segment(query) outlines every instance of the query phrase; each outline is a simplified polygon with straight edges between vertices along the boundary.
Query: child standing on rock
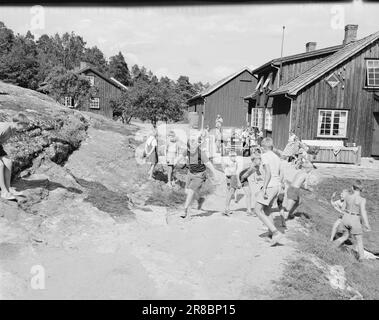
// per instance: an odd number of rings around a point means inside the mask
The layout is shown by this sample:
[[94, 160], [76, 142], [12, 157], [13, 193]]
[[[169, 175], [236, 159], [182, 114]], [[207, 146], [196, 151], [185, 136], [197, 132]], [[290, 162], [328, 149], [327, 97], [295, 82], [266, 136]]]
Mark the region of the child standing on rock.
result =
[[10, 138], [16, 134], [16, 132], [21, 131], [25, 129], [29, 123], [29, 120], [24, 114], [20, 113], [12, 119], [12, 122], [0, 122], [0, 178], [1, 198], [8, 200], [16, 200], [16, 196], [22, 195], [22, 193], [18, 192], [10, 186], [11, 182], [12, 165], [12, 161], [8, 158], [3, 146]]

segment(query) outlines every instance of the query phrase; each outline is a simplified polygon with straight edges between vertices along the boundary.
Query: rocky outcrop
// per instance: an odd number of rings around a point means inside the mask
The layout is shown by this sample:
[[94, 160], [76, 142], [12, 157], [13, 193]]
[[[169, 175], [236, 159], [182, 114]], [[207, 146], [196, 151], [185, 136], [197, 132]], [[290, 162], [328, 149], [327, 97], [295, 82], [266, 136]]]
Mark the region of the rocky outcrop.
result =
[[81, 142], [85, 139], [88, 126], [88, 122], [83, 114], [77, 111], [63, 107], [50, 98], [46, 96], [33, 91], [0, 82], [0, 121], [11, 121], [13, 116], [20, 112], [24, 113], [30, 120], [30, 124], [24, 132], [18, 134], [10, 139], [3, 147], [14, 162], [13, 175], [17, 175], [26, 169], [31, 169], [29, 172], [38, 167], [43, 159], [47, 159], [59, 164], [63, 164], [71, 153], [75, 150], [79, 148]]

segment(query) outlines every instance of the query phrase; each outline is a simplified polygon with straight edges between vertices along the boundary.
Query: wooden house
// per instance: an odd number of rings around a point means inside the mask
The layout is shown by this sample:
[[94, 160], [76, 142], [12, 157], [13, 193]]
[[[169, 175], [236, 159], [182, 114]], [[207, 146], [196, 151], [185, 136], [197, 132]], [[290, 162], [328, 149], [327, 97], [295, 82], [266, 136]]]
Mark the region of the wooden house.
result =
[[[82, 104], [77, 106], [78, 110], [88, 111], [103, 115], [109, 118], [113, 118], [113, 110], [110, 103], [112, 100], [116, 100], [121, 94], [123, 90], [128, 90], [128, 87], [127, 87], [112, 77], [110, 78], [97, 70], [92, 66], [84, 62], [81, 62], [79, 67], [74, 69], [75, 72], [84, 76], [87, 78], [91, 85], [97, 87], [97, 94], [88, 101]], [[74, 98], [67, 95], [61, 103], [68, 107], [73, 108], [75, 104]], [[49, 88], [46, 83], [42, 83], [40, 87], [37, 90], [44, 93], [49, 93]]]
[[188, 100], [188, 112], [197, 112], [199, 117], [199, 127], [204, 127], [208, 125], [210, 128], [214, 128], [217, 115], [220, 114], [223, 119], [223, 126], [236, 126], [241, 127], [246, 125], [246, 111], [244, 97], [252, 91], [255, 87], [257, 82], [256, 79], [249, 68], [243, 68], [243, 69], [217, 82]]
[[292, 131], [303, 140], [312, 141], [318, 141], [319, 145], [325, 145], [326, 141], [355, 144], [361, 147], [362, 156], [379, 156], [379, 31], [357, 41], [357, 25], [346, 25], [345, 30], [345, 36], [341, 45], [315, 51], [315, 43], [308, 43], [306, 52], [300, 54], [273, 60], [252, 71], [259, 79], [255, 90], [244, 99], [248, 102], [248, 117], [251, 124], [262, 127], [265, 125], [265, 134], [272, 137], [277, 148], [283, 149], [288, 141], [289, 132]]

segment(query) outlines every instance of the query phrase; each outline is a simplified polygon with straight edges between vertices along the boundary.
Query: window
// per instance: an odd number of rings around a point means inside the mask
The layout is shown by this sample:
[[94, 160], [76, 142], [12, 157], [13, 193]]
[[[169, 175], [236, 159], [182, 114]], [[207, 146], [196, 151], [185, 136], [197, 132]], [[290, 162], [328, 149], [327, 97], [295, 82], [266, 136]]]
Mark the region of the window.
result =
[[91, 98], [90, 103], [90, 108], [93, 109], [100, 109], [99, 102], [99, 98]]
[[342, 138], [346, 137], [347, 119], [348, 111], [335, 110], [319, 110], [318, 123], [318, 131], [317, 135], [320, 137], [338, 137]]
[[91, 86], [94, 86], [95, 78], [94, 76], [85, 76], [88, 81], [89, 81]]
[[367, 60], [367, 84], [368, 86], [372, 86], [379, 87], [379, 60]]
[[272, 131], [272, 113], [273, 109], [271, 108], [266, 108], [265, 119], [265, 129], [271, 131]]
[[251, 121], [251, 125], [254, 127], [260, 128], [262, 127], [263, 113], [263, 109], [261, 108], [252, 108]]
[[64, 101], [64, 105], [67, 107], [71, 107], [73, 105], [72, 102], [72, 97], [70, 96], [65, 96]]

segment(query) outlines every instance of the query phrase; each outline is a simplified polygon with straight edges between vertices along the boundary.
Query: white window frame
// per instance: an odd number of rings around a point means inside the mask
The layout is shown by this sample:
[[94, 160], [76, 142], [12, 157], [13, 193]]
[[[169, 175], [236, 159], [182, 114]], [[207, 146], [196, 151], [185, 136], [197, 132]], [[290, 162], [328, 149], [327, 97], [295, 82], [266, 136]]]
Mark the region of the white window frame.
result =
[[251, 115], [251, 126], [254, 127], [261, 129], [262, 128], [263, 114], [263, 108], [252, 108]]
[[265, 129], [269, 131], [272, 131], [272, 127], [273, 113], [273, 108], [266, 108], [265, 115]]
[[[379, 87], [379, 59], [368, 59], [366, 60], [367, 86], [370, 87]], [[373, 74], [372, 80], [371, 78], [372, 83], [370, 83], [370, 79], [369, 75], [372, 74]], [[370, 63], [374, 64], [371, 67], [370, 65], [369, 67]]]
[[[317, 136], [317, 137], [336, 138], [346, 138], [347, 133], [348, 115], [349, 114], [348, 110], [328, 109], [319, 109], [318, 112]], [[346, 114], [345, 119], [345, 120], [342, 124], [339, 120], [339, 125], [343, 124], [343, 125], [342, 129], [339, 126], [338, 130], [345, 130], [342, 134], [336, 135], [333, 134], [333, 130], [335, 118], [336, 113], [340, 113], [339, 119], [341, 119], [341, 115], [342, 113]], [[330, 122], [330, 134], [322, 134], [321, 131], [323, 117], [322, 114], [326, 112], [330, 112], [331, 113]]]
[[73, 106], [72, 101], [72, 97], [70, 96], [65, 96], [64, 99], [64, 106], [68, 107], [72, 107]]
[[95, 76], [91, 75], [87, 75], [85, 76], [86, 78], [89, 82], [91, 86], [94, 86], [95, 82]]
[[92, 109], [98, 109], [96, 110], [100, 109], [100, 99], [97, 97], [93, 98], [92, 99], [91, 97], [90, 102], [89, 108]]

